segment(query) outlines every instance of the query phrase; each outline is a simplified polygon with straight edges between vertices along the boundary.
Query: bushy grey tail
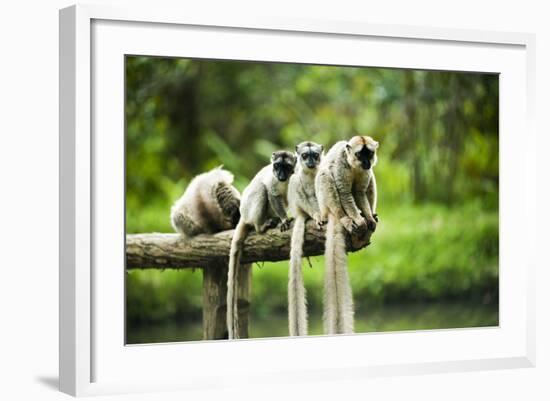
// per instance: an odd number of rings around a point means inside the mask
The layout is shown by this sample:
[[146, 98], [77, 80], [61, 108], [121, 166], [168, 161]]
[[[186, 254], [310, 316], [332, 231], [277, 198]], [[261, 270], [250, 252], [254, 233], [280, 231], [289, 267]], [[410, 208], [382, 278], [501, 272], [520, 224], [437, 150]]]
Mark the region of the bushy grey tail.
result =
[[238, 274], [242, 252], [242, 247], [248, 231], [246, 226], [241, 219], [235, 229], [231, 244], [228, 270], [227, 293], [227, 317], [228, 339], [235, 339], [239, 338], [238, 305], [237, 306], [238, 296]]
[[305, 220], [303, 216], [297, 216], [295, 220], [291, 238], [290, 259], [288, 289], [288, 302], [289, 334], [292, 336], [308, 335], [308, 329], [306, 295], [306, 291], [304, 285], [302, 271], [302, 258], [305, 230]]
[[354, 315], [352, 293], [347, 270], [347, 260], [345, 239], [342, 225], [331, 213], [329, 215], [326, 233], [325, 256], [326, 267], [325, 272], [324, 313], [323, 317], [324, 321], [324, 329], [326, 334], [353, 333], [354, 319]]

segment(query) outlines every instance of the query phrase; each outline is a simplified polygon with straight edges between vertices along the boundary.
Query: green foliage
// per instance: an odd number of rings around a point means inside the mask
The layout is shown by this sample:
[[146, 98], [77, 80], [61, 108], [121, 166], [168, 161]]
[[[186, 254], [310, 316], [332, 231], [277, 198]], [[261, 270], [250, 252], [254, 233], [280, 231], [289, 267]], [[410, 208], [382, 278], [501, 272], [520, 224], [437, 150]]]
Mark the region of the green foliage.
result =
[[140, 324], [164, 321], [168, 319], [177, 321], [196, 320], [201, 317], [202, 275], [201, 271], [186, 270], [182, 271], [170, 270], [161, 271], [155, 270], [144, 270], [127, 273], [126, 285], [126, 308], [129, 319], [132, 324]]
[[278, 148], [292, 149], [296, 143], [309, 138], [327, 146], [358, 133], [374, 136], [381, 143], [378, 173], [383, 179], [383, 200], [451, 203], [479, 196], [492, 203], [498, 190], [498, 75], [372, 68], [362, 68], [243, 62], [171, 59], [128, 56], [126, 60], [127, 186], [127, 205], [137, 209], [158, 197], [168, 202], [166, 186], [222, 164], [234, 172], [242, 187], [268, 159], [270, 153]]
[[[498, 291], [498, 76], [487, 74], [246, 62], [174, 59], [127, 56], [126, 62], [126, 228], [128, 233], [147, 232], [171, 232], [169, 209], [194, 175], [222, 164], [235, 174], [237, 188], [242, 190], [260, 167], [266, 164], [272, 151], [280, 148], [291, 149], [302, 140], [311, 140], [324, 144], [327, 150], [334, 142], [359, 134], [370, 135], [381, 142], [376, 170], [379, 193], [380, 224], [369, 248], [349, 256], [349, 266], [358, 316], [364, 316], [370, 308], [416, 302], [440, 303], [445, 299], [496, 305]], [[190, 322], [200, 318], [201, 308], [200, 271], [130, 271], [127, 276], [127, 317], [130, 325]], [[254, 267], [252, 314], [267, 329], [269, 320], [286, 313], [287, 262]], [[323, 257], [311, 259], [312, 268], [304, 268], [310, 308], [319, 327], [322, 298]], [[493, 312], [485, 321], [495, 321]]]

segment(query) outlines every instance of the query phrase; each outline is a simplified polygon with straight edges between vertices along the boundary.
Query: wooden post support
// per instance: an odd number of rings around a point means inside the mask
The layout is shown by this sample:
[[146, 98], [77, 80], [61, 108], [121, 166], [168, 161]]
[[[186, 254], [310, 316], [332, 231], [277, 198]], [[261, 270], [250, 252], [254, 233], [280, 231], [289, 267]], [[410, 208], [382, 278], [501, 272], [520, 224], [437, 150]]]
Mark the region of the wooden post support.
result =
[[[227, 263], [219, 263], [210, 264], [203, 269], [203, 340], [228, 339], [226, 319], [227, 274], [228, 268]], [[238, 292], [239, 324], [239, 338], [249, 338], [248, 324], [249, 320], [251, 287], [252, 267], [249, 263], [241, 266], [238, 272], [239, 287]]]

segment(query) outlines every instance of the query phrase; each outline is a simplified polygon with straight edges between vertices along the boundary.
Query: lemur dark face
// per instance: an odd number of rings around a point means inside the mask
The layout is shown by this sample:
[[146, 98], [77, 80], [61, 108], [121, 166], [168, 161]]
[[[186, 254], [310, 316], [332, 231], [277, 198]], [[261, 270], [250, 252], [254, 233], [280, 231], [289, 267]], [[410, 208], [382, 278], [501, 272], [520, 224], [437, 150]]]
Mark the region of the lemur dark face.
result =
[[376, 164], [377, 160], [376, 151], [379, 145], [377, 141], [368, 136], [354, 136], [346, 145], [346, 150], [348, 162], [350, 166], [365, 169], [363, 170], [368, 170]]
[[285, 151], [277, 151], [273, 153], [271, 159], [273, 167], [273, 174], [279, 181], [283, 182], [287, 181], [289, 177], [293, 174], [296, 162], [296, 158], [291, 152]]
[[363, 146], [360, 151], [355, 153], [356, 158], [361, 162], [361, 164], [362, 168], [366, 170], [370, 169], [372, 162], [373, 157], [375, 152], [370, 150], [365, 146]]
[[320, 162], [323, 150], [323, 146], [312, 142], [303, 142], [296, 146], [296, 153], [299, 160], [302, 166], [306, 169], [316, 169]]

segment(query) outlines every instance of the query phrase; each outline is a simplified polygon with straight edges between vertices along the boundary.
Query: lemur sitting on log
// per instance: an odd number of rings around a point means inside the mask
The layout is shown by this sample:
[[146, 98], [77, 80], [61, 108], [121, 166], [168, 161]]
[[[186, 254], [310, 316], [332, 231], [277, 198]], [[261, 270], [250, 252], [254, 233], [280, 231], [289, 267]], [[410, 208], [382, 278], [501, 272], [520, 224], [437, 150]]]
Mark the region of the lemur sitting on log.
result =
[[297, 158], [290, 152], [284, 151], [276, 151], [272, 155], [270, 164], [261, 169], [243, 191], [240, 209], [240, 219], [235, 229], [231, 244], [228, 273], [227, 314], [228, 338], [233, 339], [238, 338], [238, 307], [237, 303], [238, 273], [243, 244], [249, 231], [253, 229], [259, 233], [264, 233], [267, 229], [275, 227], [280, 222], [281, 231], [289, 230], [291, 220], [287, 215], [287, 198], [288, 180], [293, 173]]
[[321, 163], [315, 182], [315, 189], [321, 212], [321, 220], [328, 220], [325, 249], [325, 258], [324, 323], [326, 334], [353, 333], [354, 316], [352, 293], [347, 268], [346, 244], [343, 230], [364, 232], [368, 230], [375, 231], [378, 219], [376, 213], [377, 194], [376, 183], [373, 168], [377, 161], [378, 142], [368, 136], [355, 136], [348, 141], [337, 142], [328, 152]]
[[305, 224], [307, 219], [314, 219], [320, 228], [323, 224], [315, 192], [315, 178], [323, 151], [323, 146], [312, 142], [303, 142], [296, 146], [297, 165], [296, 172], [290, 178], [288, 190], [288, 199], [290, 212], [295, 219], [291, 239], [288, 290], [288, 301], [289, 335], [294, 336], [308, 335], [308, 319], [307, 314], [306, 291], [304, 285], [302, 271], [302, 256], [305, 231]]
[[238, 223], [240, 216], [239, 208], [240, 204], [240, 192], [232, 185], [234, 177], [230, 172], [219, 167], [207, 172], [196, 176], [190, 183], [182, 195], [171, 208], [171, 222], [174, 229], [184, 236], [191, 237], [201, 234], [210, 234], [234, 228]]

